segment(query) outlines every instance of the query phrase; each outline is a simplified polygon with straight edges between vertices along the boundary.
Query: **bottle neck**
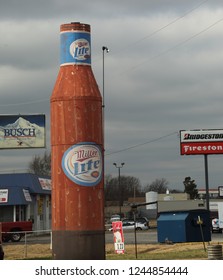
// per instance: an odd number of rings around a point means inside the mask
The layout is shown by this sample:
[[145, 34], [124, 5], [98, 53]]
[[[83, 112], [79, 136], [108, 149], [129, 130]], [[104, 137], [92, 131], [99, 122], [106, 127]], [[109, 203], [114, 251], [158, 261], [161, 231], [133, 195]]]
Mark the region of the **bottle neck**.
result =
[[90, 32], [86, 31], [74, 30], [70, 30], [66, 31], [62, 31], [60, 34], [60, 66], [73, 65], [91, 65], [91, 41]]

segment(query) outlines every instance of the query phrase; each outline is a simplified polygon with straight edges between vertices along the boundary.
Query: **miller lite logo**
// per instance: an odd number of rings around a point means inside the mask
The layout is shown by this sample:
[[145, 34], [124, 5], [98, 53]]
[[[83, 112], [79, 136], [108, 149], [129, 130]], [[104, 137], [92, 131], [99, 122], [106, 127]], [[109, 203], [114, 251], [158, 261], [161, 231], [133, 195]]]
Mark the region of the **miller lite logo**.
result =
[[69, 148], [64, 154], [62, 160], [62, 167], [64, 172], [69, 179], [78, 185], [90, 187], [97, 185], [101, 181], [102, 173], [102, 155], [100, 147], [93, 143], [79, 143]]
[[85, 39], [79, 39], [75, 41], [70, 45], [70, 53], [73, 58], [79, 60], [85, 60], [89, 58], [90, 56], [90, 46], [89, 42]]
[[86, 32], [78, 32], [74, 31], [74, 32], [64, 31], [66, 32], [61, 32], [61, 38], [60, 59], [60, 65], [63, 66], [76, 64], [81, 65], [91, 65], [91, 48], [90, 33]]

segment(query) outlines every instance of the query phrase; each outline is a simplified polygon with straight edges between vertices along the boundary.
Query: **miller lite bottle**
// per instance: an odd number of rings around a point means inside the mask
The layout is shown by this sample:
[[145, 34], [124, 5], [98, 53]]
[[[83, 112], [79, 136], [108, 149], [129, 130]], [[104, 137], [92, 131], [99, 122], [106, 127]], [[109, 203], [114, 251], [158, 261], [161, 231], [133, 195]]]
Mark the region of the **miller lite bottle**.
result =
[[104, 162], [102, 116], [102, 98], [97, 85], [91, 66], [91, 48], [90, 25], [77, 22], [60, 25], [60, 67], [58, 75], [51, 98], [51, 151], [52, 155], [51, 159], [52, 173], [52, 253], [54, 259], [77, 259], [81, 260], [88, 259], [105, 259], [104, 209]]

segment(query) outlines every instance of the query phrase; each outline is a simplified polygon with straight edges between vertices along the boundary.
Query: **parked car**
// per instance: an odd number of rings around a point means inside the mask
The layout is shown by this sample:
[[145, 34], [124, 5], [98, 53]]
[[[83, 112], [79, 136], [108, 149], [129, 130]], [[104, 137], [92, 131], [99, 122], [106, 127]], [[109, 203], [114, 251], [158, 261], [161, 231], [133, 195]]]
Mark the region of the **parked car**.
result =
[[212, 232], [217, 232], [222, 233], [222, 229], [220, 228], [219, 227], [219, 219], [218, 218], [214, 218], [213, 220], [212, 218]]
[[[137, 217], [136, 220], [137, 223], [142, 223], [148, 226], [149, 229], [149, 220], [145, 217]], [[122, 222], [131, 221], [135, 222], [134, 221], [133, 219], [132, 219], [123, 219]]]
[[[129, 219], [123, 219], [122, 222], [122, 226], [123, 230], [135, 230], [133, 229], [140, 230], [148, 230], [149, 228], [147, 221], [144, 220], [142, 221], [139, 220], [138, 222], [136, 219], [136, 225], [134, 221], [135, 220]], [[112, 228], [110, 228], [109, 231], [112, 231]]]
[[143, 223], [145, 223], [149, 228], [149, 220], [145, 217], [138, 217], [137, 219], [136, 217], [136, 222]]
[[19, 242], [21, 239], [25, 234], [25, 232], [31, 232], [32, 230], [32, 221], [16, 221], [14, 222], [1, 222], [2, 232], [2, 240], [5, 242], [7, 242], [11, 240], [13, 242]]
[[120, 215], [116, 214], [114, 214], [113, 216], [112, 214], [110, 221], [112, 222], [116, 221], [120, 221], [121, 220]]
[[140, 230], [148, 230], [149, 228], [146, 222], [135, 221], [137, 222], [135, 224], [134, 220], [130, 220], [128, 221], [123, 221], [123, 230], [129, 230], [133, 229]]

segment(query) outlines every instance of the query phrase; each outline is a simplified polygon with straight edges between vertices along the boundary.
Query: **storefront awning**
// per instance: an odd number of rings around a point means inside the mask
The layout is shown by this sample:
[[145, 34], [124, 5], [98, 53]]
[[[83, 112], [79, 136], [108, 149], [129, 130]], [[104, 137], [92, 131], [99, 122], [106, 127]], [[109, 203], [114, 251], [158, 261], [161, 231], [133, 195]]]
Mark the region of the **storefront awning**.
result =
[[0, 206], [9, 205], [26, 205], [32, 202], [32, 199], [30, 195], [29, 189], [19, 186], [9, 186], [5, 187], [0, 187]]

